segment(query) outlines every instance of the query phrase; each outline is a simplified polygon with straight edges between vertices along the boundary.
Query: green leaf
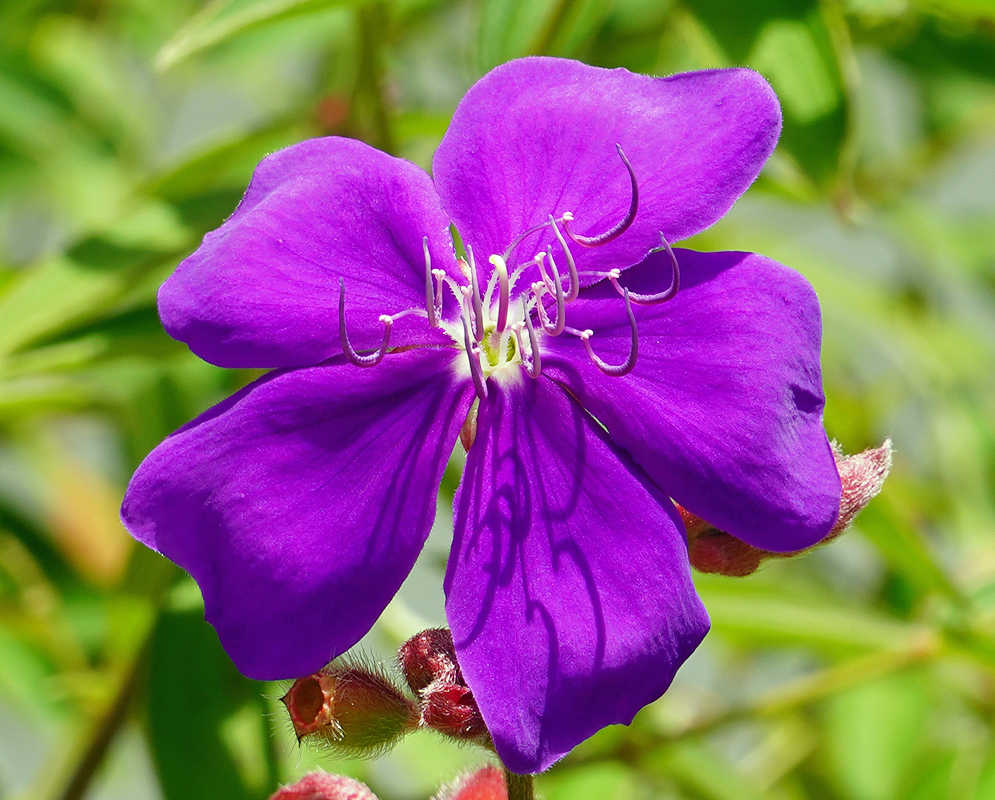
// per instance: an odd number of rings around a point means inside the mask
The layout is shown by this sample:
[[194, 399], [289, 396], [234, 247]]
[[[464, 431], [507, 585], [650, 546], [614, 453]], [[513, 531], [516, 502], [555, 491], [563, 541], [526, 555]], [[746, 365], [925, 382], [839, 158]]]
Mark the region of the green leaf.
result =
[[633, 771], [620, 764], [607, 762], [573, 769], [554, 770], [539, 777], [537, 794], [546, 800], [632, 800], [639, 795], [638, 783]]
[[151, 745], [167, 800], [263, 800], [276, 788], [277, 774], [265, 720], [264, 686], [242, 677], [223, 651], [212, 628], [203, 619], [200, 608], [165, 613], [161, 618], [153, 640], [149, 681], [149, 724]]
[[890, 800], [896, 797], [924, 744], [923, 737], [929, 701], [922, 682], [916, 675], [898, 675], [868, 683], [841, 693], [828, 702], [826, 726], [827, 749], [832, 775], [850, 800]]
[[195, 15], [167, 42], [162, 47], [154, 59], [157, 70], [164, 71], [200, 52], [207, 50], [250, 31], [285, 20], [319, 12], [333, 7], [345, 5], [358, 6], [366, 0], [251, 0], [214, 0]]
[[482, 4], [479, 34], [479, 63], [482, 69], [488, 69], [514, 58], [530, 55], [552, 54], [563, 55], [573, 54], [590, 42], [610, 11], [610, 5], [592, 0], [487, 0]]
[[113, 272], [84, 269], [67, 258], [54, 258], [49, 261], [26, 272], [16, 280], [8, 284], [0, 297], [0, 356], [6, 355], [37, 338], [59, 329], [84, 316], [92, 309], [104, 304], [122, 289], [121, 276]]
[[679, 784], [694, 796], [699, 796], [708, 800], [761, 800], [766, 796], [751, 785], [747, 777], [706, 746], [689, 743], [682, 743], [666, 747], [654, 761], [654, 765], [670, 774]]
[[780, 645], [799, 644], [834, 653], [902, 646], [919, 630], [861, 606], [846, 607], [835, 599], [790, 594], [778, 591], [754, 579], [714, 579], [708, 576], [695, 575], [695, 583], [709, 613], [715, 633], [753, 644], [764, 642]]

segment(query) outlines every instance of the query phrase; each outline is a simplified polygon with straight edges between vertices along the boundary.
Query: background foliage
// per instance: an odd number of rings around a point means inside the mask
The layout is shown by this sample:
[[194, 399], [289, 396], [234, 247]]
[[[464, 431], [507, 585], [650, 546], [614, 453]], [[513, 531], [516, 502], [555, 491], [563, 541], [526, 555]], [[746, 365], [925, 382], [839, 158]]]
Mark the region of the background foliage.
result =
[[[715, 628], [666, 697], [641, 713], [633, 727], [605, 730], [539, 781], [546, 800], [693, 798], [704, 800], [983, 800], [995, 797], [995, 139], [995, 3], [984, 0], [214, 0], [4, 0], [0, 5], [0, 798], [261, 798], [315, 763], [365, 779], [384, 800], [422, 798], [480, 756], [421, 733], [377, 762], [330, 762], [298, 748], [274, 704], [280, 688], [248, 682], [236, 673], [201, 618], [199, 592], [174, 567], [129, 541], [116, 519], [119, 499], [131, 470], [164, 435], [253, 376], [205, 366], [160, 331], [154, 291], [175, 264], [234, 208], [256, 162], [268, 152], [306, 137], [332, 133], [356, 137], [427, 166], [457, 101], [472, 81], [498, 62], [529, 53], [550, 53], [653, 74], [746, 63], [767, 75], [785, 106], [783, 141], [760, 180], [725, 220], [693, 242], [702, 249], [754, 249], [797, 268], [817, 287], [825, 313], [826, 428], [851, 452], [894, 438], [897, 462], [885, 490], [844, 539], [807, 557], [774, 563], [747, 580], [696, 576]], [[381, 653], [421, 627], [441, 623], [441, 566], [446, 554], [449, 498], [441, 497], [439, 528], [416, 572], [365, 647]]]

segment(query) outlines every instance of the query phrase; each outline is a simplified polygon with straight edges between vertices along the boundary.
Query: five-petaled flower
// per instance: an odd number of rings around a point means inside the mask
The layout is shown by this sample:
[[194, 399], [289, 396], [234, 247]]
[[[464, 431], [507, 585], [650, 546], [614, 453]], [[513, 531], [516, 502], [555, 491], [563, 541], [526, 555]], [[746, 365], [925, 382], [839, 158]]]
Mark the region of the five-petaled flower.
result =
[[[446, 609], [461, 667], [502, 759], [515, 772], [539, 771], [606, 724], [625, 722], [662, 692], [708, 630], [708, 619], [691, 583], [684, 528], [670, 499], [724, 531], [765, 550], [793, 552], [826, 536], [837, 514], [841, 484], [821, 422], [820, 315], [814, 292], [799, 274], [757, 254], [671, 250], [670, 244], [711, 226], [755, 179], [780, 135], [780, 106], [765, 80], [747, 69], [717, 70], [655, 78], [544, 57], [507, 63], [485, 76], [465, 95], [434, 158], [432, 174], [357, 142], [336, 137], [306, 141], [265, 158], [235, 213], [162, 285], [158, 308], [167, 331], [212, 364], [274, 370], [170, 436], [140, 466], [124, 498], [123, 519], [135, 537], [185, 568], [201, 584], [207, 615], [239, 669], [257, 679], [291, 678], [313, 672], [365, 635], [412, 567], [432, 524], [441, 476], [467, 414], [476, 414], [476, 431], [455, 503], [455, 537], [445, 579]], [[456, 254], [450, 224], [465, 244], [465, 258]]]

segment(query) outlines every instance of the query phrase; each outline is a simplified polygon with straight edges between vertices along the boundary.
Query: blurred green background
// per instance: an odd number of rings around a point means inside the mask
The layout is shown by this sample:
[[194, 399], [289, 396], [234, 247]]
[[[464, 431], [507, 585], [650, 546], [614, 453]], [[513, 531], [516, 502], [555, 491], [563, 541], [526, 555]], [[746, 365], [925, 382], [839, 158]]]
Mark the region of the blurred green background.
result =
[[[427, 167], [462, 92], [491, 66], [526, 53], [548, 53], [655, 74], [745, 63], [763, 72], [777, 90], [786, 113], [782, 142], [763, 175], [727, 218], [691, 243], [698, 248], [756, 250], [801, 270], [823, 300], [827, 430], [851, 452], [894, 438], [896, 465], [884, 491], [843, 539], [806, 557], [770, 564], [748, 579], [695, 576], [715, 627], [665, 698], [642, 712], [632, 727], [604, 730], [539, 781], [546, 800], [802, 800], [987, 800], [995, 796], [995, 3], [990, 0], [338, 0], [3, 0], [0, 4], [0, 798], [261, 799], [315, 764], [364, 779], [385, 800], [423, 799], [481, 755], [420, 733], [375, 762], [332, 761], [298, 746], [276, 703], [281, 687], [249, 682], [236, 674], [201, 615], [199, 592], [177, 569], [130, 541], [116, 519], [120, 497], [131, 470], [164, 435], [253, 377], [207, 366], [161, 332], [153, 305], [157, 285], [235, 206], [259, 158], [305, 137], [334, 133], [356, 137]], [[422, 626], [442, 623], [441, 572], [448, 544], [454, 469], [444, 488], [437, 529], [410, 582], [363, 647], [382, 654]]]

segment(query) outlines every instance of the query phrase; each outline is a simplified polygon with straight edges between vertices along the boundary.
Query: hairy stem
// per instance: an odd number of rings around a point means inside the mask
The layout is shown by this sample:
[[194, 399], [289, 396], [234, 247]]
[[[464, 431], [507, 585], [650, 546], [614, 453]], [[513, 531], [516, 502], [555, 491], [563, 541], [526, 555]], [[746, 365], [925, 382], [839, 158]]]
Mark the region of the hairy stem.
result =
[[503, 767], [508, 791], [508, 800], [534, 800], [535, 796], [534, 789], [534, 776], [530, 774], [522, 775], [510, 772], [506, 767]]

